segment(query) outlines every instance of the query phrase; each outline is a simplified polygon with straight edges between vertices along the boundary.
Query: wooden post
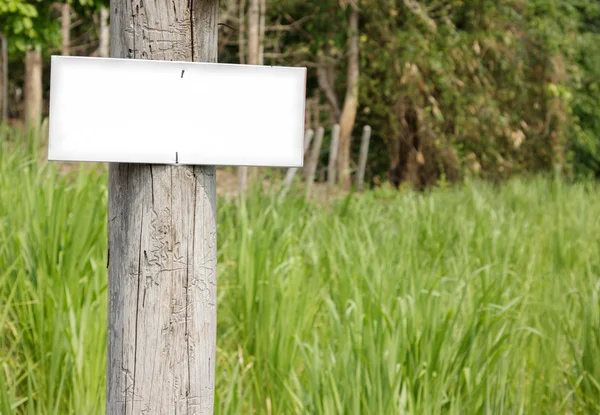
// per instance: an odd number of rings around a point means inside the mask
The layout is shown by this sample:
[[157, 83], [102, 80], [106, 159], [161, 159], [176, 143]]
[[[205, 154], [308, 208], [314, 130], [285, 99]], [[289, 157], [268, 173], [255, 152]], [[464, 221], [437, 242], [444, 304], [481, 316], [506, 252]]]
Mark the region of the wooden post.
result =
[[[287, 173], [283, 182], [283, 187], [289, 187], [292, 183], [298, 168], [290, 168]], [[311, 129], [305, 131], [304, 146], [304, 152], [306, 153], [310, 147], [311, 142], [315, 132]]]
[[[214, 166], [189, 166], [126, 164], [112, 163], [109, 172], [109, 239], [108, 292], [109, 296], [107, 378], [107, 414], [167, 413], [172, 414], [213, 414], [214, 400], [216, 329], [216, 174]], [[217, 51], [218, 0], [152, 2], [111, 0], [111, 57], [215, 62]]]
[[324, 133], [324, 127], [318, 127], [316, 135], [315, 140], [313, 144], [307, 167], [307, 175], [306, 194], [308, 198], [311, 192], [313, 183], [315, 179], [316, 170], [317, 170]]
[[321, 125], [320, 120], [320, 111], [321, 107], [320, 100], [320, 95], [317, 91], [314, 96], [313, 99], [313, 107], [312, 105], [313, 113], [313, 117], [312, 115], [313, 121], [313, 127], [314, 129], [318, 129]]
[[1, 107], [0, 116], [0, 121], [8, 122], [8, 48], [6, 36], [0, 33], [0, 109]]
[[[313, 127], [312, 127], [314, 131], [318, 132], [321, 127], [320, 120], [320, 96], [318, 91], [315, 91], [314, 96], [312, 99], [312, 106], [311, 104], [312, 112], [312, 119]], [[308, 161], [307, 165], [303, 171], [304, 179], [308, 182], [309, 176], [310, 153], [308, 156]]]
[[333, 126], [330, 148], [329, 160], [328, 169], [328, 185], [330, 189], [334, 187], [336, 182], [336, 177], [337, 159], [339, 142], [340, 134], [340, 127], [338, 123]]
[[371, 127], [367, 125], [364, 127], [363, 132], [361, 143], [359, 159], [359, 164], [356, 181], [357, 190], [362, 192], [364, 185], [364, 177], [366, 168], [369, 145], [371, 133]]

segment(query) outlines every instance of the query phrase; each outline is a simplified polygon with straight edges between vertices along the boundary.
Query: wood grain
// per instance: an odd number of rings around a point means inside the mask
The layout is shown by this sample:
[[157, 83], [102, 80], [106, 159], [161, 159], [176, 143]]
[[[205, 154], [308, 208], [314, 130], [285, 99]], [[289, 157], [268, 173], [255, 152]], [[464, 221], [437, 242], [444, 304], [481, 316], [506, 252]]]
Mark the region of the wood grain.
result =
[[[183, 166], [128, 164], [111, 164], [109, 172], [109, 295], [107, 379], [107, 414], [213, 414], [216, 336], [217, 241], [216, 230], [216, 174], [214, 166]], [[129, 1], [111, 0], [111, 57], [195, 61], [216, 61], [218, 0], [174, 0], [169, 2]]]

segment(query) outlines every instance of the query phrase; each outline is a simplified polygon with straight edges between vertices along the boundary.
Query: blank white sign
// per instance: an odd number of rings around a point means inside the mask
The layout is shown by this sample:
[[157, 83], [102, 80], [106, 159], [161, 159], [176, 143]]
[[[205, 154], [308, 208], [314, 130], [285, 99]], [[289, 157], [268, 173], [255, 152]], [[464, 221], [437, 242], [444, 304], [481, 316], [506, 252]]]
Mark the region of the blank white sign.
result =
[[299, 68], [143, 60], [53, 56], [51, 63], [50, 116], [48, 160], [173, 164], [301, 167], [303, 163], [303, 148], [306, 82], [306, 68]]

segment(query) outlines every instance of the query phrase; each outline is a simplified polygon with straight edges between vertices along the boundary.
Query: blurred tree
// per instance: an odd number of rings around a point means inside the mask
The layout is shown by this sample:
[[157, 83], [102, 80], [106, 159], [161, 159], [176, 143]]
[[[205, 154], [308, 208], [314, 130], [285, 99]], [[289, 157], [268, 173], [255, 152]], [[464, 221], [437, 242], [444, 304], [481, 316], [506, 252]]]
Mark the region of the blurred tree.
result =
[[0, 25], [8, 39], [10, 60], [24, 60], [25, 65], [24, 76], [24, 108], [23, 115], [26, 124], [35, 124], [41, 119], [43, 108], [43, 71], [44, 55], [47, 56], [60, 46], [62, 54], [70, 54], [70, 18], [72, 12], [82, 16], [88, 16], [103, 6], [108, 5], [108, 0], [77, 0], [73, 2], [53, 2], [38, 0], [5, 0], [0, 3]]
[[575, 7], [581, 18], [581, 25], [578, 31], [582, 34], [573, 46], [575, 50], [575, 60], [578, 65], [578, 70], [574, 78], [573, 93], [571, 104], [573, 118], [569, 148], [575, 174], [579, 176], [600, 178], [600, 1], [579, 2]]

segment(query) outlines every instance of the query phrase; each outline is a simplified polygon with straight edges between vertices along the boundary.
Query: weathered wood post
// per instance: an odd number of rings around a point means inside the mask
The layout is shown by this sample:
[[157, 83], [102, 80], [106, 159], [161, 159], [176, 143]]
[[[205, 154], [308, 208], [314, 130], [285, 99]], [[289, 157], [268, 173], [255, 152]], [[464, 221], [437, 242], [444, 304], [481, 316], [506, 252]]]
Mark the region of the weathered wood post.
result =
[[[290, 187], [292, 184], [296, 173], [299, 168], [290, 168], [287, 173], [282, 184], [284, 188]], [[311, 142], [314, 135], [313, 129], [309, 129], [305, 131], [304, 146], [304, 152], [306, 153], [310, 147]]]
[[329, 161], [328, 166], [328, 186], [330, 190], [334, 188], [336, 183], [336, 173], [338, 152], [340, 135], [340, 125], [336, 123], [333, 127], [332, 132], [330, 147]]
[[[109, 172], [109, 318], [107, 373], [107, 414], [151, 413], [172, 414], [213, 414], [215, 367], [216, 319], [216, 179], [214, 166], [186, 166], [131, 164], [111, 164]], [[173, 0], [169, 2], [127, 1], [111, 0], [111, 57], [126, 58], [215, 62], [217, 55], [218, 0]]]
[[361, 143], [359, 158], [359, 164], [356, 181], [357, 190], [362, 191], [364, 187], [364, 178], [366, 167], [368, 155], [369, 145], [371, 133], [371, 127], [367, 125], [363, 129], [363, 133]]
[[317, 131], [309, 157], [307, 165], [307, 173], [306, 194], [308, 198], [311, 193], [313, 184], [315, 179], [316, 172], [318, 165], [320, 154], [324, 133], [324, 127], [319, 127]]

